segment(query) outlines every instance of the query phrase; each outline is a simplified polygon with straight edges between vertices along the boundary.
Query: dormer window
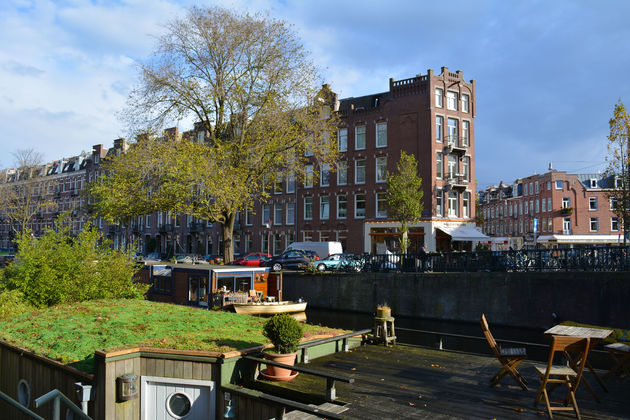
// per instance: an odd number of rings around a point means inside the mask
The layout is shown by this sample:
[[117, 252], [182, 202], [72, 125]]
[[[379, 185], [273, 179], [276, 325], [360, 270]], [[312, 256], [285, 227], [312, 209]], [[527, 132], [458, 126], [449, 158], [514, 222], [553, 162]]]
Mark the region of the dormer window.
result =
[[590, 188], [597, 188], [597, 179], [590, 179]]

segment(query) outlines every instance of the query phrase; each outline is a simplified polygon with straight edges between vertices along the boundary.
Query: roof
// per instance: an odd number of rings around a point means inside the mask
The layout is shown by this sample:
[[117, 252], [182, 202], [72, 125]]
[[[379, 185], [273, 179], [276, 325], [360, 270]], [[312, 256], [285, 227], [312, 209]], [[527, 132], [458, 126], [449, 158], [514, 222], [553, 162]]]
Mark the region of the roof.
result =
[[619, 243], [623, 241], [623, 236], [621, 233], [612, 235], [600, 234], [569, 235], [561, 235], [557, 234], [549, 235], [543, 235], [538, 237], [537, 242], [571, 243], [600, 244]]

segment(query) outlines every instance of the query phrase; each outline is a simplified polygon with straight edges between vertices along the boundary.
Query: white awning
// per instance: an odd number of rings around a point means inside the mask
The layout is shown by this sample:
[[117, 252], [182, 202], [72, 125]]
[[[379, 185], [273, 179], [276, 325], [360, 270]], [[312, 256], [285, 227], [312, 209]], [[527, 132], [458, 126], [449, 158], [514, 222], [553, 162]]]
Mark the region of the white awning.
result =
[[469, 226], [461, 226], [449, 227], [438, 227], [438, 229], [451, 236], [453, 241], [489, 241], [492, 239], [474, 228]]
[[581, 235], [558, 235], [555, 234], [551, 235], [542, 235], [536, 240], [543, 243], [547, 242], [556, 243], [566, 243], [589, 244], [616, 244], [624, 241], [622, 235], [589, 234]]

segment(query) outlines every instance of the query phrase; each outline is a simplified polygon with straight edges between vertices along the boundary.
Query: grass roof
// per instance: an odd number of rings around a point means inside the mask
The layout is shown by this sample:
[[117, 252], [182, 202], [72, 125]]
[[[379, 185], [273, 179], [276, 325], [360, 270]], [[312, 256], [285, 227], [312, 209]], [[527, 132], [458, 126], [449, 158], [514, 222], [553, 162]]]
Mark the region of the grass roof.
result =
[[[209, 351], [222, 353], [264, 345], [270, 342], [262, 335], [263, 318], [219, 311], [210, 311], [197, 308], [139, 300], [98, 300], [57, 306], [25, 313], [0, 321], [0, 339], [39, 354], [74, 366], [83, 371], [92, 372], [94, 350], [112, 351], [126, 348], [147, 347], [168, 349]], [[305, 338], [323, 334], [339, 334], [344, 331], [306, 324], [304, 330]]]

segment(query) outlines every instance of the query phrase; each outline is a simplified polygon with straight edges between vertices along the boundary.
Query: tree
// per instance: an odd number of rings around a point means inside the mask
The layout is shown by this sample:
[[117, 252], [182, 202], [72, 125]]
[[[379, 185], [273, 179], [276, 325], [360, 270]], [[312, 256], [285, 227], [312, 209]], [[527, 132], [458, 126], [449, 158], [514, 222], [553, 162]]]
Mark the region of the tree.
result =
[[613, 116], [609, 121], [610, 133], [608, 136], [608, 150], [609, 154], [606, 159], [608, 165], [605, 173], [612, 178], [614, 185], [608, 195], [614, 205], [613, 211], [618, 218], [622, 223], [624, 235], [624, 245], [626, 245], [628, 230], [630, 227], [630, 150], [629, 146], [630, 134], [630, 118], [623, 103], [620, 100], [615, 106]]
[[[134, 143], [143, 159], [132, 163], [124, 154], [117, 158], [134, 166], [142, 175], [129, 174], [129, 179], [122, 182], [113, 165], [106, 168], [113, 180], [103, 180], [104, 184], [134, 186], [141, 191], [130, 191], [129, 187], [117, 193], [122, 202], [130, 202], [123, 196], [157, 198], [149, 207], [142, 208], [148, 201], [141, 198], [126, 210], [109, 211], [109, 215], [147, 213], [158, 205], [162, 211], [177, 211], [221, 224], [223, 232], [223, 252], [226, 262], [233, 259], [232, 239], [235, 217], [238, 212], [253, 207], [255, 200], [266, 198], [265, 189], [279, 173], [303, 179], [307, 155], [313, 155], [320, 165], [336, 161], [336, 139], [329, 134], [336, 130], [335, 106], [336, 97], [325, 84], [321, 90], [316, 82], [317, 72], [294, 33], [285, 22], [260, 15], [243, 14], [220, 8], [203, 9], [192, 8], [185, 19], [176, 19], [167, 26], [167, 34], [161, 37], [153, 58], [141, 66], [141, 81], [130, 97], [125, 115], [131, 128], [138, 132], [155, 132], [170, 122], [193, 116], [202, 130], [201, 138], [172, 139], [170, 146], [158, 146], [156, 139]], [[159, 177], [143, 185], [138, 183], [139, 176], [145, 181], [156, 172]]]
[[56, 222], [57, 230], [48, 230], [39, 238], [33, 237], [28, 229], [21, 233], [18, 238], [19, 251], [14, 261], [5, 269], [4, 278], [0, 284], [0, 294], [12, 292], [9, 296], [19, 296], [25, 304], [41, 308], [64, 303], [105, 298], [142, 298], [148, 287], [132, 281], [138, 269], [136, 264], [127, 254], [111, 249], [98, 231], [92, 227], [85, 228], [75, 237], [71, 236], [68, 225], [58, 218]]
[[386, 198], [389, 216], [400, 222], [401, 226], [400, 230], [401, 234], [400, 245], [402, 254], [406, 253], [408, 246], [408, 236], [409, 224], [418, 221], [422, 214], [423, 208], [423, 199], [422, 180], [418, 175], [418, 165], [414, 156], [401, 151], [396, 173], [388, 173], [387, 178], [387, 184], [388, 190]]
[[23, 232], [28, 227], [31, 219], [50, 203], [46, 198], [46, 192], [50, 182], [45, 179], [45, 167], [42, 163], [42, 155], [32, 149], [19, 149], [14, 154], [14, 169], [6, 170], [7, 178], [0, 188], [0, 210], [8, 219], [15, 233]]

